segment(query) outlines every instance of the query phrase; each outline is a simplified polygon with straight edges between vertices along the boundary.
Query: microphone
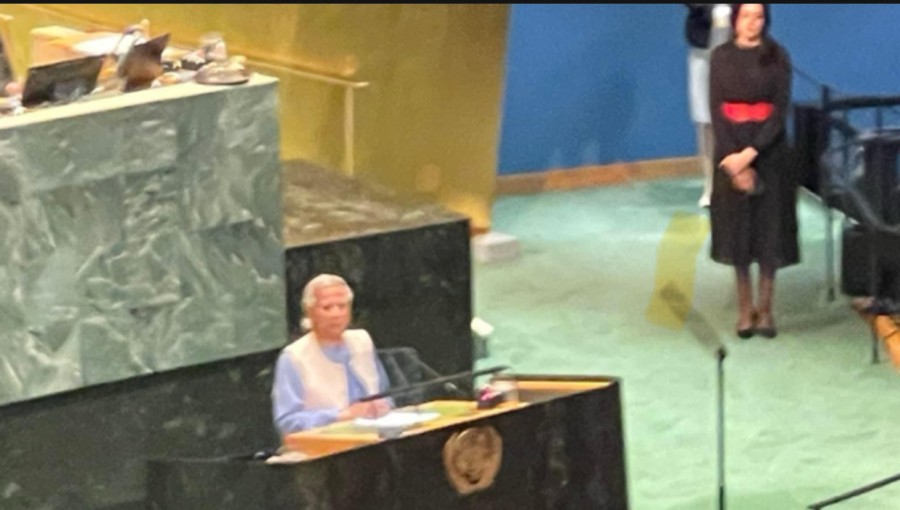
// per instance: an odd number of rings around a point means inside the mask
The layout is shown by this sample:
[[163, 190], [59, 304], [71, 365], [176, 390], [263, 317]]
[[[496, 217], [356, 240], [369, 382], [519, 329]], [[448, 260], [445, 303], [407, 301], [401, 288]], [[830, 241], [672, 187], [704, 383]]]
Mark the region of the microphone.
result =
[[470, 397], [466, 393], [458, 387], [458, 386], [451, 382], [446, 382], [443, 387], [446, 391], [450, 392], [462, 397]]
[[398, 396], [416, 390], [425, 388], [442, 383], [448, 383], [452, 384], [452, 381], [466, 377], [474, 378], [484, 375], [489, 375], [510, 369], [508, 366], [498, 366], [476, 371], [467, 371], [437, 378], [430, 381], [405, 386], [367, 396], [358, 400], [358, 402], [365, 402]]

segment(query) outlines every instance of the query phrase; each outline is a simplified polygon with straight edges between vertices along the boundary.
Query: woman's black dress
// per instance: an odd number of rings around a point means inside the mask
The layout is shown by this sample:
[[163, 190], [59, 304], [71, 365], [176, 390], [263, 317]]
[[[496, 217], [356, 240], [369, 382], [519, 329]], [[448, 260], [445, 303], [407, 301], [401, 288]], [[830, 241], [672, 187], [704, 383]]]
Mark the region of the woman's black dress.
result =
[[[755, 261], [772, 269], [799, 263], [796, 214], [797, 176], [785, 130], [791, 90], [791, 65], [786, 50], [767, 37], [762, 44], [754, 48], [739, 48], [733, 41], [719, 46], [712, 52], [710, 68], [710, 99], [715, 144], [713, 193], [710, 206], [712, 234], [711, 259], [724, 264], [744, 266]], [[761, 194], [749, 195], [733, 188], [729, 176], [718, 165], [727, 154], [740, 151], [750, 145], [759, 152], [753, 165], [763, 185]], [[770, 102], [775, 108], [765, 121], [732, 122], [722, 113], [723, 102], [744, 103]]]

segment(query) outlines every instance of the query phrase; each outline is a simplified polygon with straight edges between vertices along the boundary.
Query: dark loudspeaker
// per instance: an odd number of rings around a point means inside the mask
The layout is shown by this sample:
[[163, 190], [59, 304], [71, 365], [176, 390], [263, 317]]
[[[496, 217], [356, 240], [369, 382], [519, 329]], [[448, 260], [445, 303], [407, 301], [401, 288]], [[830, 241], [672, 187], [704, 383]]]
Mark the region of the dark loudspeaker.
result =
[[844, 230], [842, 238], [841, 283], [841, 291], [848, 296], [870, 296], [871, 268], [871, 250], [867, 238], [861, 226], [851, 226]]
[[842, 292], [850, 296], [863, 296], [900, 301], [900, 232], [855, 225], [844, 230], [842, 239], [841, 284]]

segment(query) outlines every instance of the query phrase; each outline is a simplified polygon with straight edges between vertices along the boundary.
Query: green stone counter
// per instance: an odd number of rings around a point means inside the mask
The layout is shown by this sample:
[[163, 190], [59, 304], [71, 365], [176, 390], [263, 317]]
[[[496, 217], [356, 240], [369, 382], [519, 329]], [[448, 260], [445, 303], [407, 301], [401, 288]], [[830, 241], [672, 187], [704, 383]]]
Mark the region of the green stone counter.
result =
[[286, 330], [276, 79], [257, 75], [247, 85], [211, 86], [189, 83], [37, 110], [20, 116], [0, 118], [0, 404], [172, 368], [261, 351], [285, 343]]

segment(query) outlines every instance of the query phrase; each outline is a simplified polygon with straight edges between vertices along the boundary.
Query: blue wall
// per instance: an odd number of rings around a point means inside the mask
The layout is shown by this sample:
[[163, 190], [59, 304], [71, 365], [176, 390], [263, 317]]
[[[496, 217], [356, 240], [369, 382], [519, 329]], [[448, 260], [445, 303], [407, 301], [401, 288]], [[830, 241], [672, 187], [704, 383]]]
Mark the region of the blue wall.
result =
[[[900, 94], [900, 32], [897, 25], [900, 20], [900, 5], [884, 5], [870, 4], [856, 5], [838, 4], [834, 5], [775, 5], [773, 9], [772, 32], [790, 52], [795, 66], [810, 74], [819, 80], [850, 94]], [[810, 98], [815, 91], [810, 83], [795, 75], [794, 93], [797, 98]]]
[[[643, 5], [528, 5], [512, 5], [510, 22], [499, 163], [500, 175], [626, 161], [693, 155], [696, 151], [695, 135], [688, 111], [686, 61], [687, 47], [684, 35], [685, 7], [681, 4]], [[900, 18], [900, 5], [774, 5], [772, 9], [772, 34], [788, 48], [796, 68], [842, 91], [854, 94], [884, 93], [900, 94], [900, 33], [895, 26]], [[818, 90], [811, 82], [794, 75], [794, 99], [813, 99]]]

